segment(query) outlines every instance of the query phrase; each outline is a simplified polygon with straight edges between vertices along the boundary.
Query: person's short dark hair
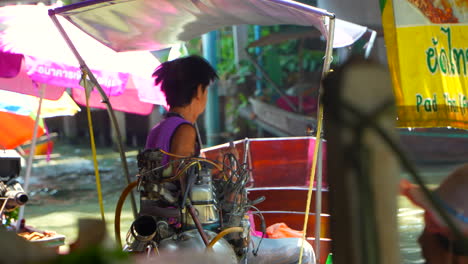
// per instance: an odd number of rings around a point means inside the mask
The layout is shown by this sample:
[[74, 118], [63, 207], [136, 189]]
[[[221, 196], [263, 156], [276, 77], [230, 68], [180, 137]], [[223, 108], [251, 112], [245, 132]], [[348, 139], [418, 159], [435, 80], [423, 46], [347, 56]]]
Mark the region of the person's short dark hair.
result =
[[201, 84], [204, 90], [213, 81], [219, 77], [213, 67], [204, 58], [195, 55], [191, 55], [162, 63], [155, 71], [152, 76], [155, 78], [155, 85], [161, 84], [161, 91], [165, 94], [167, 104], [171, 107], [178, 107], [188, 105], [196, 94], [198, 85]]

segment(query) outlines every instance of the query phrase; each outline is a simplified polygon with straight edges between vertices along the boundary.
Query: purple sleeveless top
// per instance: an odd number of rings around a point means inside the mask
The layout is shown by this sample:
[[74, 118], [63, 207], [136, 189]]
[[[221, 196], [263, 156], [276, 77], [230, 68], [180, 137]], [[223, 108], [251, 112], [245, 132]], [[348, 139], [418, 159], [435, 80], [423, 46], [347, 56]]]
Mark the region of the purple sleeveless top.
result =
[[[167, 117], [152, 128], [147, 138], [145, 149], [161, 149], [167, 152], [170, 152], [171, 146], [171, 140], [174, 133], [179, 126], [183, 124], [188, 124], [193, 125], [183, 118], [179, 116], [174, 115]], [[169, 156], [165, 155], [163, 159], [163, 164], [167, 164], [169, 160]]]

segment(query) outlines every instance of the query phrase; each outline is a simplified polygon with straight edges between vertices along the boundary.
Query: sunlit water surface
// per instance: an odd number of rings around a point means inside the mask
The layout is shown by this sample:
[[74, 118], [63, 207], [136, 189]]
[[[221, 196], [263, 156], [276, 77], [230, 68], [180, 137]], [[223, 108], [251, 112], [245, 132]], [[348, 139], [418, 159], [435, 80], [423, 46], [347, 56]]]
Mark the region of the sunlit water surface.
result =
[[[419, 263], [424, 263], [419, 245], [417, 242], [418, 238], [424, 227], [423, 214], [424, 211], [420, 208], [412, 204], [406, 197], [400, 196], [398, 199], [398, 220], [400, 239], [400, 250], [402, 258], [402, 263], [408, 264]], [[418, 169], [419, 173], [429, 188], [435, 188], [442, 180], [448, 174], [459, 164], [453, 164], [447, 165], [420, 166]], [[402, 178], [413, 179], [405, 173], [402, 173]]]
[[423, 220], [423, 210], [414, 206], [409, 200], [404, 197], [399, 197], [398, 202], [399, 206], [398, 215], [399, 226], [400, 240], [400, 249], [403, 260], [403, 263], [424, 263], [421, 257], [419, 245], [417, 244], [417, 240], [421, 231], [422, 231], [424, 225]]

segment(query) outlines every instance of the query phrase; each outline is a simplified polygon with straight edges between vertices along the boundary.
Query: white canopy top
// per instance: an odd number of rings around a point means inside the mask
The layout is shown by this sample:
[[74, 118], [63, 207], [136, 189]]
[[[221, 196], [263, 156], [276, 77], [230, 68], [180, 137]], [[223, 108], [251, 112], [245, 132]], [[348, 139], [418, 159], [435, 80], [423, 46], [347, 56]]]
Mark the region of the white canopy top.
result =
[[[267, 25], [289, 24], [316, 27], [326, 38], [328, 35], [327, 18], [334, 18], [334, 14], [322, 9], [289, 0], [109, 0], [92, 0], [50, 10], [50, 14], [57, 14], [64, 17], [90, 35], [115, 51], [156, 50], [169, 47], [174, 44], [187, 41], [203, 34], [223, 27], [242, 24]], [[337, 19], [336, 23], [333, 46], [340, 47], [350, 45], [365, 33], [368, 28]]]

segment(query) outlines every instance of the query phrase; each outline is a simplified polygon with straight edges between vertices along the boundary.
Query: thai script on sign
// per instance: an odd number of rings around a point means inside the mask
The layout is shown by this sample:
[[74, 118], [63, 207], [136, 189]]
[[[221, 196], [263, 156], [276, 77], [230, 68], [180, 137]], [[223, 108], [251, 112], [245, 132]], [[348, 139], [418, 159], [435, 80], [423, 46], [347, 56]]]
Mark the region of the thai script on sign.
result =
[[79, 80], [81, 77], [81, 71], [78, 70], [74, 71], [61, 69], [57, 69], [49, 67], [43, 66], [38, 66], [37, 71], [38, 73], [55, 77], [65, 78]]
[[441, 27], [440, 29], [444, 37], [433, 37], [431, 40], [432, 47], [430, 47], [425, 51], [426, 55], [426, 64], [429, 71], [433, 74], [437, 73], [439, 71], [444, 75], [462, 75], [467, 76], [468, 48], [456, 48], [452, 46], [452, 42], [451, 27]]
[[[81, 71], [79, 70], [71, 70], [49, 67], [42, 65], [41, 65], [37, 67], [37, 71], [39, 74], [56, 77], [59, 78], [63, 78], [73, 80], [80, 80], [81, 78]], [[94, 71], [93, 71], [99, 84], [106, 87], [114, 87], [122, 85], [122, 81], [121, 81], [117, 79], [106, 77], [101, 76], [100, 74]]]

